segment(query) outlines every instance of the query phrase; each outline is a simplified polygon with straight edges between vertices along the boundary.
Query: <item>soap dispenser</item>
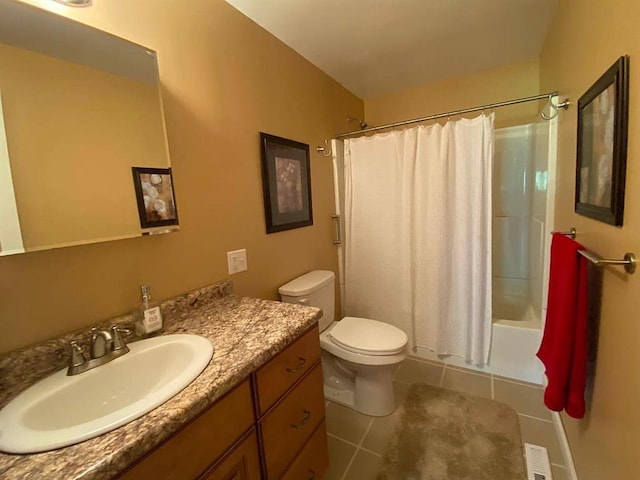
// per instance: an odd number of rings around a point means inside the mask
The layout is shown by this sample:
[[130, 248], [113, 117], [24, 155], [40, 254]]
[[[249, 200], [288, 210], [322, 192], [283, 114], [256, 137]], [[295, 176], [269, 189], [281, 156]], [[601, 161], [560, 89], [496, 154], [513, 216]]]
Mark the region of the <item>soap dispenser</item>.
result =
[[142, 303], [140, 307], [139, 319], [136, 322], [136, 334], [141, 337], [146, 337], [159, 334], [162, 330], [163, 323], [159, 303], [151, 301], [150, 288], [144, 284], [141, 288], [142, 296]]

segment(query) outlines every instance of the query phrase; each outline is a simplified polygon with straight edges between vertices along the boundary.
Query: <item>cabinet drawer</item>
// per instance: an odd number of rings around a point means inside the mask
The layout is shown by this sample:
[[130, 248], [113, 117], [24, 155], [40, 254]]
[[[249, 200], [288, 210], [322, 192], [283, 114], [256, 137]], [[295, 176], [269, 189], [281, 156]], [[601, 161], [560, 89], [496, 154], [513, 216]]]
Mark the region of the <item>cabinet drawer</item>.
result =
[[260, 479], [261, 475], [257, 436], [254, 428], [249, 435], [227, 455], [202, 476], [199, 480], [255, 480]]
[[285, 393], [293, 384], [307, 372], [320, 357], [319, 331], [317, 325], [277, 355], [257, 371], [256, 376], [258, 414], [261, 415], [269, 409], [281, 395]]
[[319, 362], [308, 375], [271, 411], [260, 421], [262, 448], [264, 457], [265, 473], [268, 480], [279, 479], [324, 418], [324, 399], [323, 394], [322, 371]]
[[250, 385], [247, 379], [245, 381], [159, 447], [118, 478], [122, 480], [145, 479], [196, 479], [241, 436], [253, 426], [253, 409]]
[[299, 455], [294, 461], [281, 480], [320, 480], [325, 472], [329, 464], [327, 440], [326, 425], [323, 420]]

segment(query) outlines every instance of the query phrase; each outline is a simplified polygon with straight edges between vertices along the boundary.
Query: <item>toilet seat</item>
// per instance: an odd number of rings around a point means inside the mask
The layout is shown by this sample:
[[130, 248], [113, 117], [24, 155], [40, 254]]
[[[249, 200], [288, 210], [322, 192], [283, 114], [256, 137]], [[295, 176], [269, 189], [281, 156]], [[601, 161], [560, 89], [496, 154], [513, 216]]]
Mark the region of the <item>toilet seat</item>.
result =
[[394, 355], [403, 351], [407, 345], [408, 339], [407, 335], [401, 330], [396, 327], [386, 323], [364, 318], [354, 317], [345, 317], [331, 328], [329, 334], [330, 339], [337, 345], [345, 350], [363, 355], [369, 355], [373, 356], [384, 355]]

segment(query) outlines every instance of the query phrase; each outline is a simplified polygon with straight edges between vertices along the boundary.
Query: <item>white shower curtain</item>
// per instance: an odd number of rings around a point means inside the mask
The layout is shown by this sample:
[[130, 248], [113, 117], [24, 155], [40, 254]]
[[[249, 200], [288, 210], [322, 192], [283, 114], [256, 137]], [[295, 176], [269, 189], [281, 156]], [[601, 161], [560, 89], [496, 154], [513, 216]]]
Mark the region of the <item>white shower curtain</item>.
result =
[[439, 354], [462, 356], [466, 361], [481, 365], [487, 363], [491, 336], [491, 204], [493, 141], [493, 114], [428, 126], [423, 126], [345, 141], [345, 220], [346, 228], [344, 309], [346, 314], [385, 321], [407, 332], [413, 347], [428, 348]]

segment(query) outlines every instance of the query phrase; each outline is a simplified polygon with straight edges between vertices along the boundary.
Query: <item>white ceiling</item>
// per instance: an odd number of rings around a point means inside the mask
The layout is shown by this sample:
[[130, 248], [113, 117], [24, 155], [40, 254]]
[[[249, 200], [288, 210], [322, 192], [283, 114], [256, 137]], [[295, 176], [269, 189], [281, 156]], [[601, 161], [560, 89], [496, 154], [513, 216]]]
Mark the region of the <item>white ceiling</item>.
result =
[[428, 83], [502, 65], [534, 59], [539, 55], [558, 0], [225, 0], [252, 19], [362, 99], [368, 99]]

